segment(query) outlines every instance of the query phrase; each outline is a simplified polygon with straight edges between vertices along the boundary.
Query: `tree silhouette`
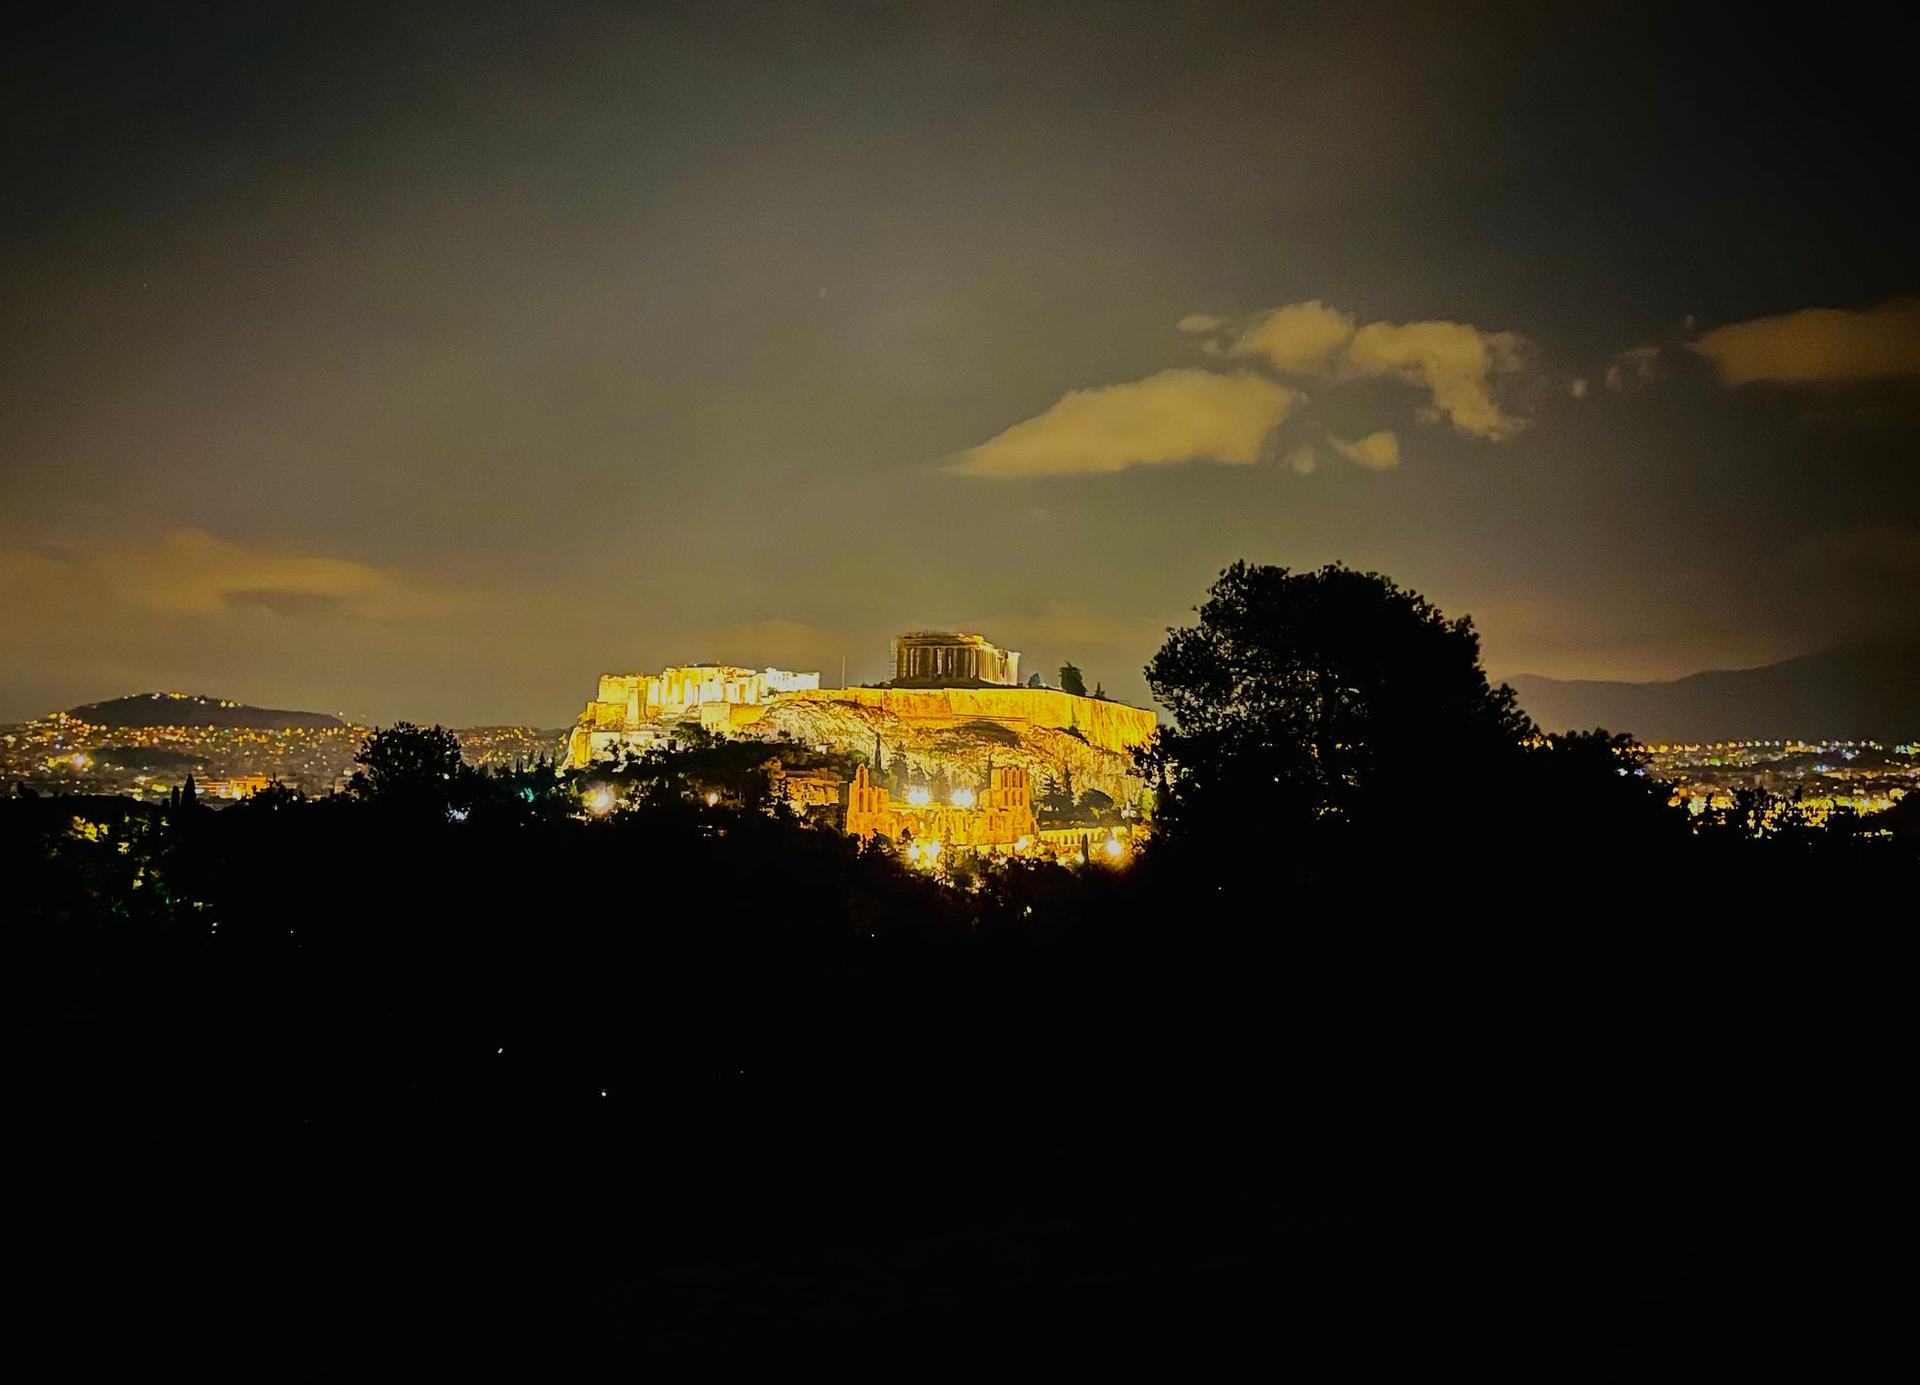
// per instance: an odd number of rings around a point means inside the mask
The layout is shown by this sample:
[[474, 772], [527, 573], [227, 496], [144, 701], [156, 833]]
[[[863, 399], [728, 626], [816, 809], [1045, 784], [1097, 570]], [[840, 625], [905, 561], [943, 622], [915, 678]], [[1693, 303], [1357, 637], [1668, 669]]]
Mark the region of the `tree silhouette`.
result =
[[1065, 821], [1073, 819], [1076, 807], [1076, 797], [1074, 793], [1070, 766], [1063, 766], [1061, 775], [1057, 777], [1043, 771], [1035, 801], [1037, 815], [1050, 821]]
[[1383, 576], [1333, 565], [1308, 573], [1238, 562], [1223, 571], [1191, 627], [1174, 630], [1145, 670], [1153, 692], [1173, 716], [1146, 756], [1149, 777], [1165, 782], [1159, 813], [1169, 831], [1275, 819], [1298, 827], [1406, 812], [1439, 791], [1457, 793], [1502, 777], [1536, 733], [1507, 687], [1491, 688], [1479, 663], [1478, 638], [1468, 618], [1449, 620], [1427, 601]]
[[1087, 692], [1082, 671], [1076, 666], [1067, 662], [1059, 668], [1060, 689], [1073, 695], [1086, 696]]
[[446, 810], [469, 797], [471, 773], [464, 764], [458, 739], [452, 732], [437, 725], [427, 729], [406, 721], [369, 734], [354, 758], [357, 768], [348, 782], [348, 792], [355, 798], [389, 807], [411, 810]]

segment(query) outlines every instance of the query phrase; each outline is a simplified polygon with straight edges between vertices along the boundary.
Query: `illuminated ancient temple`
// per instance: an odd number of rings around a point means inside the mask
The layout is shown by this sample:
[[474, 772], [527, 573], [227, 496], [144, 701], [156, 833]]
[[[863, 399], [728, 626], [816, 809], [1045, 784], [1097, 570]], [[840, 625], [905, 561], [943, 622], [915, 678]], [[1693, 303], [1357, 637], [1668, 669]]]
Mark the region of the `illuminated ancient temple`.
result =
[[601, 674], [595, 699], [589, 702], [569, 737], [566, 762], [580, 768], [597, 759], [616, 757], [625, 749], [644, 750], [669, 738], [674, 723], [695, 718], [707, 729], [725, 732], [733, 723], [732, 708], [759, 707], [778, 694], [818, 690], [820, 674], [768, 668], [757, 670], [725, 665], [702, 664], [670, 667], [657, 674]]
[[979, 634], [921, 631], [901, 635], [894, 641], [895, 669], [894, 685], [915, 687], [993, 685], [1018, 686], [1020, 653], [993, 645]]

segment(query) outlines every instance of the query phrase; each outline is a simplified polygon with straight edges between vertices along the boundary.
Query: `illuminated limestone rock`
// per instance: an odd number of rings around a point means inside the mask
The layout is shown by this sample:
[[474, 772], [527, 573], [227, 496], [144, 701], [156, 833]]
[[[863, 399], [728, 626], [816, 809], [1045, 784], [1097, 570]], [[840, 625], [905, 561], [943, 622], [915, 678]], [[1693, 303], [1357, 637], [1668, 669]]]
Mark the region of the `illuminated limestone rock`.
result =
[[788, 708], [797, 703], [842, 703], [873, 709], [926, 730], [949, 728], [971, 723], [991, 723], [1019, 731], [1046, 729], [1072, 733], [1094, 748], [1123, 756], [1146, 744], [1158, 725], [1154, 712], [1111, 701], [1082, 697], [1049, 688], [1013, 687], [941, 687], [937, 688], [857, 687], [805, 691], [755, 706], [730, 709], [729, 722], [736, 729], [754, 725], [774, 707]]
[[[847, 689], [783, 695], [758, 708], [735, 710], [732, 733], [769, 741], [789, 740], [815, 749], [857, 754], [869, 760], [910, 769], [917, 778], [929, 781], [942, 774], [956, 787], [982, 788], [993, 765], [1024, 769], [1038, 783], [1070, 784], [1077, 793], [1095, 789], [1122, 804], [1137, 799], [1145, 785], [1137, 775], [1131, 751], [1152, 734], [1153, 713], [1040, 689], [938, 690]], [[945, 695], [964, 691], [974, 695], [955, 702]], [[983, 703], [979, 693], [1003, 695]]]
[[1098, 791], [1121, 803], [1137, 799], [1144, 786], [1135, 771], [1133, 753], [1150, 741], [1158, 722], [1152, 711], [1045, 687], [1017, 686], [1019, 655], [969, 633], [915, 632], [894, 641], [896, 680], [880, 687], [821, 689], [818, 674], [702, 665], [665, 669], [661, 674], [605, 675], [569, 738], [566, 763], [574, 767], [668, 743], [679, 729], [696, 724], [710, 733], [798, 743], [817, 750], [859, 755], [876, 764], [899, 761], [929, 783], [937, 776], [956, 787], [987, 791], [995, 766], [1020, 770], [1035, 784], [1050, 781], [1079, 793]]
[[1133, 754], [1153, 737], [1158, 721], [1151, 711], [1038, 686], [1019, 687], [1019, 652], [999, 648], [977, 634], [922, 631], [906, 633], [894, 640], [895, 679], [879, 687], [796, 690], [757, 704], [716, 708], [709, 727], [764, 738], [786, 737], [819, 747], [866, 753], [890, 746], [926, 775], [942, 770], [955, 782], [984, 788], [990, 765], [1010, 763], [1034, 776], [1047, 775], [1120, 798], [1135, 796], [1140, 783], [1133, 775]]

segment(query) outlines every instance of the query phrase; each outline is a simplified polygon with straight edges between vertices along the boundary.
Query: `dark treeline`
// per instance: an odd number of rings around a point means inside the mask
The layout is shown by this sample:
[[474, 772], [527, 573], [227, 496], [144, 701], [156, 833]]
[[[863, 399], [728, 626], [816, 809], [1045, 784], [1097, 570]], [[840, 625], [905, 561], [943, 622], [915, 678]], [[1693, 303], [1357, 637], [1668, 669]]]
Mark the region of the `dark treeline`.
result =
[[78, 1376], [106, 1361], [193, 1362], [200, 1377], [572, 1376], [587, 1367], [766, 1358], [919, 1373], [955, 1362], [1213, 1368], [1248, 1358], [1262, 1365], [1547, 1362], [1575, 1374], [1834, 1359], [1891, 1308], [1858, 1229], [1886, 1223], [1903, 1033], [1912, 840], [1875, 822], [1763, 833], [1754, 814], [1690, 823], [1614, 737], [1541, 738], [1480, 672], [1472, 629], [1371, 575], [1234, 567], [1148, 669], [1174, 724], [1149, 756], [1158, 836], [1130, 870], [1003, 865], [942, 882], [771, 806], [750, 748], [715, 746], [626, 766], [615, 809], [592, 811], [583, 779], [464, 771], [448, 736], [406, 728], [374, 739], [350, 793], [310, 801], [275, 790], [232, 808], [19, 797], [0, 804], [11, 1006], [32, 1119], [20, 1125], [36, 1319]]

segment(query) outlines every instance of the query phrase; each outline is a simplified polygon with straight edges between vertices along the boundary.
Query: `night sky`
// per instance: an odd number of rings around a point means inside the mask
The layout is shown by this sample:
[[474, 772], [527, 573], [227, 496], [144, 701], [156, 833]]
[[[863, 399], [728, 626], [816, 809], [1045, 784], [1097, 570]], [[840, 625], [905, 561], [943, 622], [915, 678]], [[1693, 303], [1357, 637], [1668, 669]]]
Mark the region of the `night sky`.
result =
[[1119, 698], [1146, 700], [1140, 666], [1229, 560], [1374, 567], [1477, 621], [1491, 672], [1650, 679], [1920, 628], [1919, 32], [1824, 4], [1774, 26], [1765, 7], [1564, 6], [925, 5], [424, 8], [47, 6], [0, 41], [0, 102], [10, 136], [0, 178], [0, 719], [156, 687], [389, 720], [569, 722], [601, 672], [713, 659], [885, 677], [889, 636], [924, 625], [978, 629], [1047, 671], [1070, 658]]

